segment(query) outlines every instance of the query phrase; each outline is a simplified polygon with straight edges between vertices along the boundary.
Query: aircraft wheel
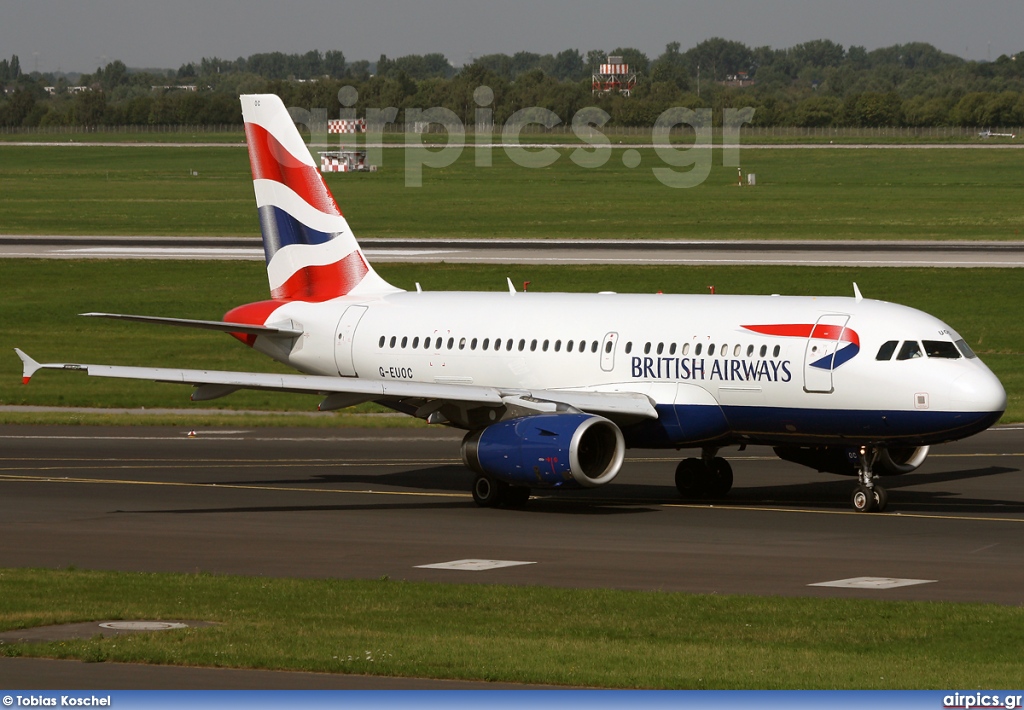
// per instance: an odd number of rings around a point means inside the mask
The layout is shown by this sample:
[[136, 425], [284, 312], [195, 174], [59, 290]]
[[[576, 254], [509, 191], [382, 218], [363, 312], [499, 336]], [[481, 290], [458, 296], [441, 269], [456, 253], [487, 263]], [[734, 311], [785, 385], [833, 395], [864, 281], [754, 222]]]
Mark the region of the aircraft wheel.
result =
[[504, 505], [511, 507], [522, 507], [527, 504], [531, 495], [531, 488], [520, 486], [509, 486], [506, 491], [505, 496]]
[[854, 510], [858, 512], [873, 512], [877, 506], [874, 490], [862, 485], [858, 485], [854, 490], [851, 500]]
[[887, 508], [888, 497], [887, 490], [880, 486], [876, 485], [873, 488], [875, 508], [875, 512], [882, 512]]
[[481, 507], [497, 507], [503, 503], [509, 486], [505, 483], [497, 480], [490, 476], [484, 475], [479, 475], [475, 481], [472, 490], [473, 499], [476, 504]]
[[708, 493], [709, 471], [700, 458], [686, 458], [678, 464], [675, 475], [675, 482], [677, 489], [684, 499], [698, 499], [703, 497]]
[[728, 461], [720, 457], [716, 457], [711, 464], [709, 482], [707, 492], [710, 497], [717, 498], [725, 497], [731, 489], [734, 480], [732, 468]]

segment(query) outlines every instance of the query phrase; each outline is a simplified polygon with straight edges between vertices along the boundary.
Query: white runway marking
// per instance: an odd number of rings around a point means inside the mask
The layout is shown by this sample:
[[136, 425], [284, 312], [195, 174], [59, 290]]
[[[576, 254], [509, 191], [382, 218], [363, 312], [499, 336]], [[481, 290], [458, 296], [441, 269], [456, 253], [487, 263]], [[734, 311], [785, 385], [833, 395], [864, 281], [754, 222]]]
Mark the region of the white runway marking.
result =
[[445, 569], [467, 571], [483, 571], [506, 567], [537, 564], [535, 562], [475, 559], [464, 559], [449, 562], [423, 565], [419, 565], [415, 568], [434, 569]]
[[889, 589], [937, 582], [939, 580], [930, 580], [872, 577], [856, 577], [845, 579], [811, 584], [807, 586], [866, 589]]

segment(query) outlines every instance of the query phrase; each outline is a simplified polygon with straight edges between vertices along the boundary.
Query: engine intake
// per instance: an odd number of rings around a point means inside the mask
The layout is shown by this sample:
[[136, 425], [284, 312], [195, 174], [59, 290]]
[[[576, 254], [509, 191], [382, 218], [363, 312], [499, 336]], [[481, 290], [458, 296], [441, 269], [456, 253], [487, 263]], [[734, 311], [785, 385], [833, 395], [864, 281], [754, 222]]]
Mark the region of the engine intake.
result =
[[486, 474], [510, 484], [538, 488], [590, 488], [606, 484], [616, 477], [624, 460], [625, 445], [622, 433], [613, 422], [595, 415], [562, 413], [533, 415], [501, 422], [467, 434], [462, 445], [462, 458], [467, 467], [480, 474]]
[[930, 446], [923, 446], [919, 447], [902, 447], [884, 448], [880, 450], [879, 461], [887, 473], [894, 475], [909, 473], [917, 469], [925, 460], [929, 452]]

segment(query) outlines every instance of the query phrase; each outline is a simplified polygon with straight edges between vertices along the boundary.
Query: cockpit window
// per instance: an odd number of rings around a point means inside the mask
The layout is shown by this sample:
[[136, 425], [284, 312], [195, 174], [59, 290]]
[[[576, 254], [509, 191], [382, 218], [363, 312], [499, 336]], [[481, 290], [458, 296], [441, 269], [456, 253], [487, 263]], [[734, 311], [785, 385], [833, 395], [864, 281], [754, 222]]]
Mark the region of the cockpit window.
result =
[[897, 360], [908, 360], [922, 357], [923, 355], [920, 345], [917, 341], [905, 341], [902, 346], [897, 356]]
[[973, 351], [967, 344], [964, 339], [958, 339], [955, 344], [965, 358], [972, 359], [977, 358], [977, 356]]
[[876, 356], [876, 360], [881, 361], [886, 361], [890, 360], [898, 345], [898, 341], [892, 340], [884, 343], [880, 348]]
[[926, 353], [929, 358], [959, 359], [960, 354], [955, 344], [948, 341], [938, 341], [924, 340], [923, 345]]

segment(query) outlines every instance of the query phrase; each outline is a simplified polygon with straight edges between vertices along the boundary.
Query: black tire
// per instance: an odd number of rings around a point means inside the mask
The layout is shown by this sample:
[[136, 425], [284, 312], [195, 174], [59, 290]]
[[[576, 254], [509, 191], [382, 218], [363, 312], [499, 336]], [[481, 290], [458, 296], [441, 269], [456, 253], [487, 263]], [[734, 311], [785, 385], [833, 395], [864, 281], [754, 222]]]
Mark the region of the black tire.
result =
[[855, 511], [867, 513], [874, 511], [876, 506], [876, 498], [873, 490], [863, 485], [858, 485], [854, 490], [851, 499], [852, 506]]
[[723, 498], [728, 494], [732, 487], [734, 478], [731, 466], [725, 458], [718, 457], [714, 458], [709, 472], [710, 476], [707, 491], [708, 496], [714, 498]]
[[695, 458], [687, 458], [678, 464], [675, 475], [675, 484], [681, 496], [685, 499], [700, 499], [706, 496], [708, 491], [709, 473], [702, 460]]
[[490, 476], [482, 475], [475, 479], [472, 489], [472, 493], [474, 501], [479, 507], [498, 507], [504, 502], [509, 485]]
[[528, 487], [516, 486], [509, 486], [505, 494], [504, 505], [508, 507], [523, 507], [527, 504], [531, 495], [531, 491]]
[[888, 495], [886, 489], [880, 486], [874, 485], [873, 490], [875, 505], [874, 507], [876, 512], [882, 512], [886, 509], [888, 501]]

